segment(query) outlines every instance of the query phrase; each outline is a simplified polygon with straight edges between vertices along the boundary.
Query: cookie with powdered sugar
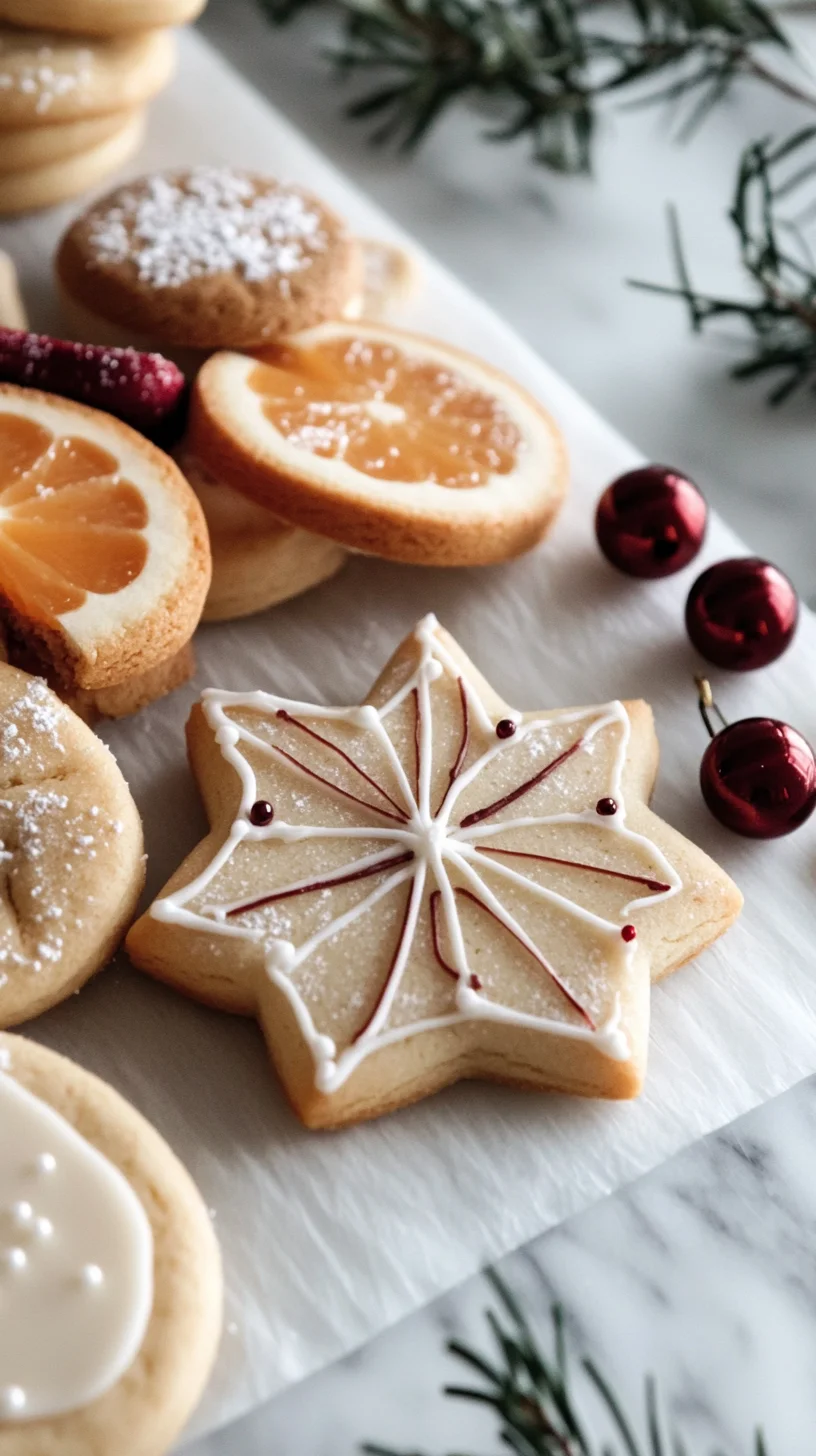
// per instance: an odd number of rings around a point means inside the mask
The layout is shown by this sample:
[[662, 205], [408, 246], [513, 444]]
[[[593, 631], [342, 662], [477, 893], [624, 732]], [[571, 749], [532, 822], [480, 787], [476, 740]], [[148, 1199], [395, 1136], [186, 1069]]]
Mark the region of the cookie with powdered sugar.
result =
[[174, 37], [164, 30], [149, 30], [121, 38], [99, 39], [0, 25], [0, 130], [48, 126], [118, 113], [124, 126], [130, 111], [151, 99], [170, 80], [176, 59]]
[[274, 341], [359, 306], [362, 268], [358, 247], [339, 218], [318, 199], [300, 187], [228, 168], [201, 167], [183, 171], [149, 175], [120, 187], [90, 207], [65, 233], [55, 259], [58, 278], [73, 320], [83, 322], [83, 336], [104, 343], [147, 341], [189, 349], [248, 348]]
[[0, 665], [0, 868], [4, 888], [0, 903], [0, 1028], [15, 1025], [41, 1013], [80, 988], [109, 959], [132, 916], [144, 879], [141, 821], [126, 782], [107, 746], [39, 679], [9, 665]]

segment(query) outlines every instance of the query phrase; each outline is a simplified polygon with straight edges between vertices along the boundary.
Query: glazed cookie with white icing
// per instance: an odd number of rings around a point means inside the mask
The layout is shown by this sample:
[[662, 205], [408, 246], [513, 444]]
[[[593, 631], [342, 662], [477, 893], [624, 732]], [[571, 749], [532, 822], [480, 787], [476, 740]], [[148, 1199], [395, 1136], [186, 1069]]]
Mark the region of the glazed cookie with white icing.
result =
[[503, 702], [433, 618], [426, 618], [400, 647], [362, 707], [326, 708], [260, 692], [207, 691], [188, 722], [189, 755], [213, 827], [126, 939], [136, 965], [213, 1006], [258, 1017], [288, 1098], [307, 1126], [338, 1126], [400, 1107], [462, 1077], [484, 1077], [524, 1087], [598, 1097], [632, 1098], [642, 1086], [646, 1062], [651, 982], [690, 960], [729, 926], [742, 905], [738, 889], [706, 855], [655, 816], [647, 806], [657, 769], [657, 745], [650, 708], [641, 702], [520, 713]]
[[122, 774], [107, 746], [38, 679], [8, 665], [0, 665], [0, 960], [0, 1027], [15, 1025], [38, 1014], [79, 989], [112, 955], [134, 912], [144, 877], [142, 832], [139, 815]]
[[120, 187], [94, 204], [66, 231], [58, 251], [55, 270], [73, 320], [82, 319], [84, 339], [116, 344], [126, 331], [129, 344], [154, 343], [189, 349], [248, 348], [281, 338], [329, 318], [339, 317], [361, 297], [362, 265], [359, 250], [337, 215], [303, 188], [228, 168], [200, 167], [184, 171], [149, 175]]
[[197, 1403], [213, 1362], [219, 1334], [222, 1296], [219, 1252], [208, 1213], [189, 1176], [156, 1131], [112, 1088], [61, 1056], [21, 1037], [0, 1035], [0, 1456], [163, 1456]]
[[0, 25], [0, 151], [3, 129], [52, 125], [122, 112], [145, 104], [170, 80], [175, 62], [175, 45], [172, 35], [164, 31], [152, 30], [121, 39], [98, 40]]

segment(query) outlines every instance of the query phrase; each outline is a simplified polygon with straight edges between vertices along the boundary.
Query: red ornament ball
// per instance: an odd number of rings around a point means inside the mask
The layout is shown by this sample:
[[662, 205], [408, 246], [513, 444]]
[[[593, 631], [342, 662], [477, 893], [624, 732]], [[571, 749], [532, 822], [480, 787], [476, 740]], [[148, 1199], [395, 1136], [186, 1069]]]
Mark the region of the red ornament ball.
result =
[[792, 583], [778, 568], [760, 558], [737, 558], [720, 562], [703, 572], [691, 587], [686, 606], [686, 626], [690, 640], [704, 658], [720, 667], [745, 672], [765, 666], [778, 658], [786, 649], [794, 635], [798, 618], [798, 598]]
[[274, 807], [269, 801], [261, 800], [257, 800], [252, 806], [249, 812], [249, 818], [254, 827], [264, 827], [271, 823], [274, 818]]
[[768, 839], [788, 834], [804, 823], [816, 808], [816, 756], [810, 744], [796, 729], [779, 720], [755, 717], [741, 720], [727, 726], [712, 739], [702, 759], [700, 780], [703, 797], [714, 816], [728, 828], [746, 837]]
[[707, 516], [706, 504], [698, 488], [683, 475], [667, 467], [653, 465], [631, 471], [619, 477], [603, 493], [597, 506], [595, 526], [599, 546], [612, 565], [629, 575], [649, 579], [665, 577], [682, 569], [696, 556], [704, 539]]

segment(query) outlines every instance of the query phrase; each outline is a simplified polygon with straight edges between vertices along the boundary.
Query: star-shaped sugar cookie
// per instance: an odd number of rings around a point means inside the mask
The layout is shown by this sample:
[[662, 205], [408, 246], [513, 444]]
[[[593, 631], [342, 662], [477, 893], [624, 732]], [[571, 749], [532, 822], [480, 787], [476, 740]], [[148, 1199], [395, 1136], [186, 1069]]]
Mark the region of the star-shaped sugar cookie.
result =
[[264, 692], [206, 691], [188, 723], [189, 756], [213, 827], [129, 934], [128, 949], [136, 965], [210, 1005], [258, 1017], [287, 1096], [307, 1126], [337, 1126], [397, 1108], [462, 1077], [484, 1077], [524, 1087], [602, 1097], [634, 1097], [643, 1085], [651, 982], [699, 953], [733, 921], [742, 905], [738, 889], [706, 855], [651, 813], [647, 804], [657, 770], [657, 744], [650, 709], [643, 701], [521, 714], [503, 702], [431, 616], [402, 643], [362, 707], [334, 708], [296, 702]]

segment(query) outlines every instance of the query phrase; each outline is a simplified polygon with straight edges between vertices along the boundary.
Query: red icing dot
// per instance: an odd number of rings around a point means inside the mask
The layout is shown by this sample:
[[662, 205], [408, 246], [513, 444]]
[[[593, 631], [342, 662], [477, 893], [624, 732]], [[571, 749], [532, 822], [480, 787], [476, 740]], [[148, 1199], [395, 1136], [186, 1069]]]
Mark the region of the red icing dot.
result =
[[479, 991], [482, 989], [483, 983], [480, 977], [475, 973], [470, 976], [469, 982], [470, 988], [475, 991]]
[[507, 719], [502, 719], [497, 723], [495, 731], [496, 735], [499, 739], [507, 739], [511, 737], [515, 734], [517, 726], [513, 720]]
[[621, 933], [622, 939], [626, 942], [630, 942], [634, 940], [637, 934], [635, 925], [627, 924], [622, 928]]
[[596, 805], [596, 812], [602, 816], [610, 816], [616, 814], [618, 809], [618, 805], [615, 799], [611, 797], [606, 797], [599, 799]]
[[272, 804], [264, 800], [258, 800], [253, 805], [249, 813], [250, 822], [257, 827], [263, 827], [269, 824], [274, 818], [274, 808]]

